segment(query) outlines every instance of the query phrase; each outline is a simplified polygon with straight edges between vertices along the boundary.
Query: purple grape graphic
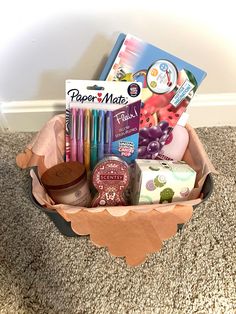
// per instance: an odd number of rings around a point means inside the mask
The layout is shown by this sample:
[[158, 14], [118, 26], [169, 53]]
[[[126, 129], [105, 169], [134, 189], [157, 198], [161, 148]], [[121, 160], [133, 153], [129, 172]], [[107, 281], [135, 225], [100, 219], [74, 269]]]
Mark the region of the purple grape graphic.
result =
[[146, 138], [144, 139], [149, 138], [149, 129], [145, 127], [146, 128], [144, 128], [139, 131], [139, 136], [142, 138]]
[[166, 130], [169, 126], [168, 122], [164, 121], [162, 121], [158, 124], [162, 131]]
[[149, 129], [149, 138], [154, 139], [160, 138], [162, 135], [162, 130], [158, 124], [157, 126], [155, 126]]
[[138, 149], [138, 156], [140, 157], [144, 157], [145, 154], [146, 156], [147, 151], [146, 146], [140, 146]]
[[169, 135], [168, 134], [164, 134], [160, 139], [161, 146], [162, 144], [163, 146], [166, 141]]
[[160, 143], [157, 141], [153, 141], [149, 143], [147, 147], [147, 152], [150, 153], [155, 153], [159, 151], [160, 147]]
[[157, 188], [156, 187], [154, 183], [153, 180], [149, 180], [146, 184], [146, 189], [149, 191], [153, 191]]
[[162, 136], [168, 134], [169, 134], [170, 130], [169, 132], [169, 128], [165, 129], [162, 133]]
[[150, 142], [148, 138], [140, 138], [139, 141], [139, 146], [147, 146], [149, 143]]
[[165, 143], [169, 135], [171, 129], [169, 126], [168, 122], [162, 120], [159, 124], [149, 128], [146, 127], [140, 130], [139, 135], [139, 145], [138, 158], [149, 159], [158, 159], [158, 154]]

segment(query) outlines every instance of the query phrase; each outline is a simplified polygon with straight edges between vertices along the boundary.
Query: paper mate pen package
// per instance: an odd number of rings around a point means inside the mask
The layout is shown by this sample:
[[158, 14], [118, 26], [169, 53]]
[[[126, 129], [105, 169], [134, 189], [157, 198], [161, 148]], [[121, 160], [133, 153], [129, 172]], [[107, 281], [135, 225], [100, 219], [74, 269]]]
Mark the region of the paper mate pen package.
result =
[[113, 119], [112, 126], [113, 131], [112, 136], [112, 153], [126, 161], [129, 164], [133, 163], [138, 156], [139, 127], [141, 100], [135, 102], [118, 109], [112, 112]]
[[72, 160], [84, 160], [87, 170], [94, 168], [97, 162], [106, 156], [113, 154], [124, 159], [126, 162], [130, 163], [134, 161], [138, 154], [138, 149], [139, 127], [141, 99], [142, 86], [142, 82], [119, 82], [105, 81], [83, 80], [66, 80], [66, 161]]
[[135, 82], [143, 82], [142, 97], [142, 104], [140, 114], [140, 140], [139, 145], [140, 151], [139, 158], [151, 159], [155, 159], [182, 114], [186, 109], [194, 94], [206, 75], [204, 71], [193, 65], [192, 65], [181, 59], [130, 34], [120, 34], [109, 57], [100, 77], [101, 80]]

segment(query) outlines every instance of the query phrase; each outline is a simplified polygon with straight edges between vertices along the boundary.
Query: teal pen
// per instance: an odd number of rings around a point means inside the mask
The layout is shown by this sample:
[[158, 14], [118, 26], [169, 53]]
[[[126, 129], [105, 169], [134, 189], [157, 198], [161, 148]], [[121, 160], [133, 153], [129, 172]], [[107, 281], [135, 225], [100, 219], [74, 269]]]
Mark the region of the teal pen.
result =
[[90, 169], [93, 170], [96, 165], [98, 161], [98, 111], [94, 109], [93, 108], [91, 115], [91, 140], [90, 159]]

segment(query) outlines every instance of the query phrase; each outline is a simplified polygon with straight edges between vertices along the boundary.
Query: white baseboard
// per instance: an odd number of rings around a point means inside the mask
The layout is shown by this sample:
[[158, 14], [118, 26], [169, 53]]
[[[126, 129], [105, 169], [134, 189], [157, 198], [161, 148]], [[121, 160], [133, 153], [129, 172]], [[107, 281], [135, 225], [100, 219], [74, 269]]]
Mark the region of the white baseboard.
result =
[[32, 132], [40, 130], [46, 122], [56, 114], [60, 114], [65, 112], [65, 100], [38, 100], [36, 101], [16, 101], [10, 102], [0, 103], [0, 129], [3, 133], [5, 131], [20, 132]]
[[[0, 103], [0, 129], [2, 132], [7, 131], [16, 131], [27, 132], [40, 130], [45, 123], [47, 121], [56, 114], [63, 113], [65, 112], [65, 100], [39, 100], [37, 101], [17, 101]], [[233, 126], [236, 126], [236, 93], [228, 93], [224, 94], [196, 94], [192, 100], [187, 110], [190, 115], [189, 122], [193, 127]]]
[[191, 101], [190, 105], [187, 109], [187, 111], [190, 115], [189, 119], [189, 123], [194, 127], [202, 127], [225, 126], [236, 126], [236, 93], [224, 93], [220, 94], [196, 94]]

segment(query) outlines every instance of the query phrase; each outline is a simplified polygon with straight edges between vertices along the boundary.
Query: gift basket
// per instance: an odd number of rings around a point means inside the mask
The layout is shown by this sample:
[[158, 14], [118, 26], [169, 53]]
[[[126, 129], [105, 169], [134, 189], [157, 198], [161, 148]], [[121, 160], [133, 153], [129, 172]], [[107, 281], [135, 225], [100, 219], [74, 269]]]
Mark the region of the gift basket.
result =
[[66, 103], [65, 114], [57, 115], [45, 124], [25, 150], [16, 157], [17, 165], [21, 168], [31, 168], [30, 173], [31, 178], [29, 192], [33, 204], [49, 216], [61, 233], [67, 236], [89, 235], [92, 242], [98, 246], [107, 247], [111, 255], [125, 258], [128, 265], [137, 265], [144, 261], [148, 254], [159, 251], [163, 242], [175, 234], [179, 228], [190, 219], [194, 208], [209, 197], [213, 188], [212, 173], [216, 173], [194, 129], [186, 123], [187, 117], [186, 108], [204, 76], [205, 72], [155, 47], [145, 43], [135, 37], [121, 34], [118, 39], [104, 69], [99, 81], [66, 80]]

